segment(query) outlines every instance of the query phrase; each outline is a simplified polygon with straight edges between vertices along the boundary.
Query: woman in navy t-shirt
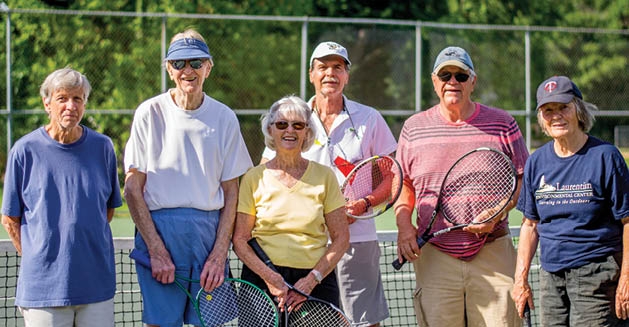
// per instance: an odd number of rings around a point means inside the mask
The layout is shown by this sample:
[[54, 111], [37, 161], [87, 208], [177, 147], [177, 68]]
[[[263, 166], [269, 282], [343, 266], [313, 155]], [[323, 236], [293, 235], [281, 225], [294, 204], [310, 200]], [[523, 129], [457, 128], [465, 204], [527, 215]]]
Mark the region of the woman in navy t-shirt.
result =
[[628, 324], [629, 310], [629, 251], [623, 252], [623, 246], [629, 246], [629, 225], [625, 226], [629, 219], [629, 173], [623, 157], [614, 146], [587, 134], [593, 124], [595, 106], [584, 101], [578, 88], [568, 77], [554, 76], [540, 84], [537, 91], [537, 109], [538, 121], [543, 131], [553, 139], [532, 154], [526, 164], [521, 192], [517, 208], [525, 214], [521, 230], [513, 296], [521, 316], [526, 304], [533, 308], [533, 296], [528, 280], [530, 265], [539, 241], [541, 250], [541, 270], [540, 274], [541, 316], [543, 326], [614, 326]]

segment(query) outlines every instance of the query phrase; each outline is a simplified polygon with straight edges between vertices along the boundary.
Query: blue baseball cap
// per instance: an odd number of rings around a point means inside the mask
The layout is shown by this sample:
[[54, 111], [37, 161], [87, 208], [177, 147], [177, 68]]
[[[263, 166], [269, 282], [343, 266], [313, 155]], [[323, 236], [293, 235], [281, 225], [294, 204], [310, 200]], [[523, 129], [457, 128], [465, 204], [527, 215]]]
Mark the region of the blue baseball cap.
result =
[[200, 40], [192, 38], [183, 38], [175, 41], [170, 44], [165, 60], [169, 61], [174, 60], [205, 58], [210, 59], [213, 57], [210, 54], [209, 49], [206, 43]]
[[567, 76], [554, 76], [542, 82], [538, 87], [537, 92], [537, 109], [538, 109], [545, 104], [550, 103], [568, 103], [576, 97], [583, 99], [581, 91], [578, 88]]
[[455, 66], [463, 69], [467, 71], [474, 71], [474, 67], [471, 59], [468, 53], [462, 48], [454, 46], [449, 46], [442, 50], [437, 57], [433, 69], [433, 73], [436, 74], [444, 67], [449, 66]]

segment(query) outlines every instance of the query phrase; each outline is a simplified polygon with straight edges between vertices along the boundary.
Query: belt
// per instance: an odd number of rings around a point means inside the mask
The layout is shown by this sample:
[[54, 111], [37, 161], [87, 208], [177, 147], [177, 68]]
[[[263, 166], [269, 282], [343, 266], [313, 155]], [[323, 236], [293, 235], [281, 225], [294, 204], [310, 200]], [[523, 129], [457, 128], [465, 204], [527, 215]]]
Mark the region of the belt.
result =
[[510, 231], [508, 227], [502, 229], [494, 231], [488, 234], [487, 237], [486, 243], [489, 243], [494, 241], [499, 238], [510, 234]]

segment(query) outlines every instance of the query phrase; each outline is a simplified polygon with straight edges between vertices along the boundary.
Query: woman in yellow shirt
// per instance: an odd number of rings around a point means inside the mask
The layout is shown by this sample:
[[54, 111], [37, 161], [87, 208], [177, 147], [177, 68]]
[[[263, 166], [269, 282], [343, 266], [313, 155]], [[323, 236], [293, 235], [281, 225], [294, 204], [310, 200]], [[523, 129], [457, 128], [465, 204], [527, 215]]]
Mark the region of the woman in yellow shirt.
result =
[[[289, 308], [300, 299], [294, 292], [289, 292], [284, 280], [303, 292], [339, 306], [339, 292], [334, 269], [349, 245], [348, 224], [344, 209], [344, 200], [333, 172], [330, 168], [304, 158], [300, 155], [314, 143], [314, 134], [310, 128], [311, 110], [303, 100], [295, 96], [287, 96], [274, 103], [261, 121], [266, 146], [276, 151], [275, 158], [248, 171], [243, 177], [240, 188], [236, 222], [233, 237], [234, 250], [244, 264], [241, 278], [251, 282], [266, 290], [276, 298], [281, 308], [285, 306]], [[280, 273], [274, 272], [258, 259], [247, 243], [252, 237], [256, 238]]]

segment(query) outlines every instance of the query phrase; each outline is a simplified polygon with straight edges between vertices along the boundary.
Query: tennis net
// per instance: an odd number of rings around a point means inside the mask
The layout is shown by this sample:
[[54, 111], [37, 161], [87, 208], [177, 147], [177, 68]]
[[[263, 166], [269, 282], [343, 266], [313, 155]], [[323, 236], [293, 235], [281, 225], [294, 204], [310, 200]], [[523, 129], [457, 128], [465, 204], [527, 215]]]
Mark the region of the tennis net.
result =
[[[385, 326], [393, 326], [397, 327], [410, 326], [417, 326], [413, 308], [412, 297], [415, 286], [412, 265], [406, 265], [399, 271], [395, 271], [390, 264], [396, 257], [396, 244], [397, 236], [396, 232], [378, 232], [379, 240], [382, 253], [380, 265], [386, 295], [390, 311], [390, 317], [380, 325]], [[115, 238], [115, 245], [116, 266], [117, 274], [117, 291], [115, 297], [115, 326], [141, 326], [141, 316], [142, 306], [140, 293], [136, 278], [134, 262], [127, 256], [133, 247], [133, 238]], [[14, 305], [15, 290], [20, 260], [11, 242], [7, 240], [0, 240], [0, 326], [25, 326], [20, 313]], [[537, 255], [532, 264], [530, 280], [536, 296], [539, 283], [538, 272], [539, 267]], [[234, 276], [240, 276], [241, 264], [232, 251], [230, 255], [230, 263]], [[516, 244], [520, 230], [511, 228], [511, 233]], [[535, 312], [532, 311], [533, 326], [539, 326]], [[537, 297], [535, 303], [539, 303]]]

